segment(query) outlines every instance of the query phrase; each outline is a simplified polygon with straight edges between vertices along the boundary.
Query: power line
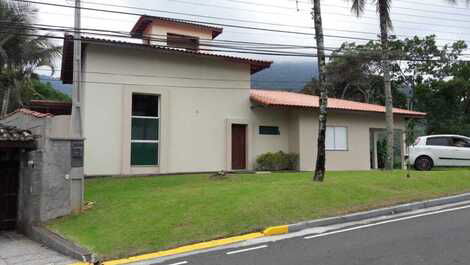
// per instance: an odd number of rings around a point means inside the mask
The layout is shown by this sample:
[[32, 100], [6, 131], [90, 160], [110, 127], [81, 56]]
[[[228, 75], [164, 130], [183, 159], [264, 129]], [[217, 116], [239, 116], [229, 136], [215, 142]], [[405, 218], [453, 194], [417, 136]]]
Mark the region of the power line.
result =
[[[186, 77], [166, 75], [133, 74], [125, 73], [102, 72], [100, 71], [83, 71], [83, 73], [90, 74], [103, 75], [120, 76], [124, 76], [144, 78], [159, 78], [166, 79], [189, 80], [209, 81], [220, 82], [251, 82], [251, 81], [263, 83], [306, 83], [312, 80], [306, 80], [302, 81], [298, 80], [261, 80], [239, 79], [232, 79], [212, 78], [190, 77]], [[52, 70], [41, 67], [37, 69], [40, 71], [45, 71], [52, 72]], [[57, 71], [61, 71], [61, 69], [54, 69]]]
[[[255, 23], [266, 24], [275, 26], [296, 27], [302, 28], [313, 29], [313, 27], [308, 27], [296, 25], [291, 25], [275, 23], [267, 23], [263, 22], [246, 20], [238, 19], [224, 18], [208, 16], [204, 16], [192, 14], [160, 10], [121, 5], [110, 4], [106, 4], [88, 1], [84, 1], [84, 3], [90, 3], [96, 5], [116, 7], [130, 9], [149, 11], [156, 12], [161, 12], [184, 15], [188, 16], [212, 18], [213, 19], [230, 20], [237, 21], [245, 23]], [[269, 31], [273, 31], [272, 29], [248, 27], [244, 26], [236, 25], [230, 25], [217, 23], [197, 21], [185, 20], [192, 23], [200, 23], [209, 24], [239, 28], [245, 29], [249, 29]], [[366, 41], [375, 40], [369, 38], [349, 37], [338, 35], [324, 34], [326, 37], [348, 39]], [[326, 30], [330, 30], [344, 32], [363, 34], [372, 34], [377, 35], [378, 33], [337, 29], [333, 29], [325, 28]], [[125, 12], [90, 8], [94, 11], [108, 12], [115, 13], [113, 12], [123, 13], [129, 15], [141, 16], [146, 14], [140, 14]], [[279, 30], [274, 30], [274, 32], [298, 34], [304, 35], [315, 36], [313, 33], [299, 32], [295, 31]], [[443, 25], [424, 23], [407, 21], [399, 20], [393, 20], [396, 22], [413, 23], [418, 24], [433, 25], [439, 27], [444, 27]], [[39, 4], [47, 4], [63, 6], [65, 5], [49, 3], [38, 3], [33, 1], [19, 0], [10, 0], [12, 1], [27, 2], [31, 2]], [[442, 33], [456, 34], [460, 34], [460, 32], [444, 32]], [[334, 13], [333, 15], [348, 16], [344, 14]], [[376, 20], [376, 18], [368, 17], [363, 18]], [[441, 39], [447, 41], [456, 41], [449, 39]], [[415, 30], [415, 28], [410, 28], [400, 27], [406, 29], [410, 29]], [[70, 7], [72, 6], [64, 6], [66, 7]], [[399, 35], [402, 36], [407, 36], [405, 35]], [[395, 35], [399, 36], [398, 34]]]
[[[235, 53], [248, 54], [263, 55], [286, 56], [297, 57], [314, 58], [318, 56], [315, 54], [290, 53], [260, 52], [242, 50], [235, 48], [230, 50], [210, 49], [198, 49], [203, 51], [220, 52]], [[410, 62], [414, 61], [418, 62], [443, 61], [439, 59], [409, 59], [405, 57], [395, 57], [394, 60], [399, 61], [406, 61]], [[35, 36], [56, 39], [60, 39], [64, 40], [64, 37], [52, 36], [36, 34], [31, 34], [13, 33], [17, 35], [31, 36]], [[131, 44], [139, 46], [143, 48], [156, 48], [153, 46], [143, 44], [124, 42], [124, 44]], [[90, 43], [96, 43], [101, 44], [104, 42], [99, 39], [86, 39], [84, 40]], [[345, 56], [342, 54], [330, 54], [325, 56], [329, 58]], [[380, 51], [371, 51], [370, 54], [376, 55], [380, 53]], [[404, 53], [400, 53], [395, 52], [395, 56], [397, 56]], [[207, 53], [201, 53], [201, 55], [212, 55]], [[456, 61], [467, 62], [466, 60], [454, 60]], [[460, 54], [460, 56], [470, 55], [470, 54]], [[376, 59], [376, 57], [371, 56], [370, 59]], [[66, 38], [69, 40], [74, 40], [71, 38]], [[176, 52], [181, 50], [175, 49]], [[157, 47], [163, 47], [158, 45], [157, 45]], [[324, 49], [328, 52], [330, 50]], [[1, 34], [6, 32], [0, 32]]]

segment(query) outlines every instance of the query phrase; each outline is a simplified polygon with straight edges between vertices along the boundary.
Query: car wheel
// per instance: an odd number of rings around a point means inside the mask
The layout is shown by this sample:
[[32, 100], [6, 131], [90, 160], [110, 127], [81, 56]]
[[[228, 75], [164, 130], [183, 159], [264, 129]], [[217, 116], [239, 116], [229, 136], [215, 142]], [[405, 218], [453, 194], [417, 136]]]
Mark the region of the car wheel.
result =
[[417, 158], [414, 165], [417, 170], [426, 171], [427, 171], [431, 170], [433, 166], [433, 162], [431, 158], [423, 156], [424, 157], [421, 157]]

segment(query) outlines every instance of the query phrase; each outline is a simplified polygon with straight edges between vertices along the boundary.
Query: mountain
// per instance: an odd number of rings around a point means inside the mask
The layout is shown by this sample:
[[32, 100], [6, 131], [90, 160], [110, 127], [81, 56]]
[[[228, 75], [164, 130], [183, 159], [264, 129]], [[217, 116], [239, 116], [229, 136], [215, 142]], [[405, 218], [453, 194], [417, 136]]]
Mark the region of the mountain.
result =
[[318, 77], [318, 72], [316, 62], [312, 61], [301, 61], [297, 62], [281, 62], [273, 63], [270, 68], [257, 73], [252, 76], [252, 88], [275, 90], [285, 90], [300, 91], [305, 85], [305, 84], [311, 80], [313, 76]]
[[70, 96], [71, 96], [72, 92], [72, 85], [68, 84], [63, 84], [62, 81], [54, 79], [49, 76], [43, 75], [39, 75], [39, 80], [44, 83], [51, 83], [52, 86], [57, 90], [61, 92]]
[[[301, 61], [297, 62], [274, 62], [270, 68], [257, 73], [252, 76], [252, 88], [276, 90], [285, 90], [298, 91], [302, 89], [308, 81], [312, 80], [312, 76], [318, 76], [318, 70], [315, 62]], [[39, 75], [40, 80], [45, 83], [50, 82], [55, 89], [68, 95], [71, 96], [72, 90], [72, 85], [62, 84], [62, 81], [54, 79], [45, 75]]]

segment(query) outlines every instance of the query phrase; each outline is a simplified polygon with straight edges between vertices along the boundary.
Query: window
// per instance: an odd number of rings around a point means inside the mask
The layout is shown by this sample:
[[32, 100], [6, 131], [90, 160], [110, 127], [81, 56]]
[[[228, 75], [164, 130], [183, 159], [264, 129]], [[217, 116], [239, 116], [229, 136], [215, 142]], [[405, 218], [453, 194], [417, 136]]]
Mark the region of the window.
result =
[[167, 45], [172, 47], [189, 49], [196, 50], [199, 48], [199, 38], [190, 36], [182, 35], [177, 34], [167, 33]]
[[452, 146], [451, 141], [452, 139], [448, 137], [430, 137], [432, 138], [428, 138], [426, 142], [426, 145], [433, 146]]
[[452, 140], [453, 142], [453, 146], [457, 147], [461, 147], [470, 148], [470, 141], [464, 138], [456, 137], [455, 136]]
[[151, 166], [158, 165], [159, 160], [159, 156], [158, 152], [159, 148], [159, 131], [160, 127], [159, 106], [159, 97], [154, 95], [133, 94], [132, 99], [132, 125], [131, 132], [131, 165], [136, 166]]
[[259, 134], [262, 135], [280, 135], [280, 130], [278, 126], [260, 126], [259, 129]]
[[348, 132], [346, 127], [327, 127], [326, 132], [326, 150], [335, 151], [347, 151], [348, 149]]

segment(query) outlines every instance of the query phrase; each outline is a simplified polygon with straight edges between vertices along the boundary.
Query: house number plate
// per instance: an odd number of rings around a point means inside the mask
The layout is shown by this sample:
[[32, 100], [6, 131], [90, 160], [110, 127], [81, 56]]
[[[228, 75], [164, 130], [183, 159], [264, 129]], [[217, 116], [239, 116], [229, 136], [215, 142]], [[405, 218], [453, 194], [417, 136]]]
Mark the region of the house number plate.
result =
[[84, 144], [83, 141], [71, 141], [71, 166], [74, 168], [79, 167], [83, 167], [84, 148]]

